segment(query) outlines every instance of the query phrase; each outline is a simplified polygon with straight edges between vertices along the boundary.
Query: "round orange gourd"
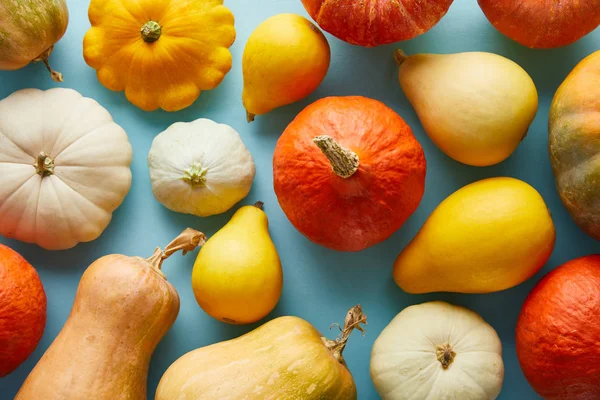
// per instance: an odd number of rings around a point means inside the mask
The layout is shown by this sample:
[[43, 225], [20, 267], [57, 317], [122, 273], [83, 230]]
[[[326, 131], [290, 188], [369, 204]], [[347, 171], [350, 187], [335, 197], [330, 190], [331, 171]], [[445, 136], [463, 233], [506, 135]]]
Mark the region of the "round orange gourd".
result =
[[590, 255], [572, 260], [555, 269], [545, 276], [533, 289], [523, 305], [516, 329], [516, 351], [523, 372], [529, 383], [546, 400], [600, 400], [600, 321], [598, 317], [600, 313], [600, 255]]
[[35, 269], [22, 257], [16, 252], [0, 243], [0, 378], [9, 374], [28, 358], [37, 346], [43, 334], [46, 321], [46, 309], [47, 301], [43, 286]]
[[342, 251], [359, 251], [383, 241], [399, 228], [416, 209], [423, 195], [426, 170], [426, 162], [423, 150], [413, 135], [411, 129], [400, 116], [381, 102], [363, 97], [329, 97], [318, 101], [304, 109], [287, 128], [278, 141], [273, 158], [275, 192], [282, 208], [293, 225], [312, 241], [332, 249]]
[[232, 67], [232, 57], [228, 49], [235, 41], [234, 17], [230, 10], [223, 5], [223, 0], [179, 0], [175, 1], [153, 0], [92, 0], [89, 9], [89, 17], [92, 27], [84, 37], [84, 58], [88, 65], [97, 70], [98, 79], [106, 87], [115, 91], [123, 91], [130, 102], [146, 111], [151, 111], [160, 107], [167, 111], [177, 111], [189, 106], [194, 102], [203, 90], [215, 89]]

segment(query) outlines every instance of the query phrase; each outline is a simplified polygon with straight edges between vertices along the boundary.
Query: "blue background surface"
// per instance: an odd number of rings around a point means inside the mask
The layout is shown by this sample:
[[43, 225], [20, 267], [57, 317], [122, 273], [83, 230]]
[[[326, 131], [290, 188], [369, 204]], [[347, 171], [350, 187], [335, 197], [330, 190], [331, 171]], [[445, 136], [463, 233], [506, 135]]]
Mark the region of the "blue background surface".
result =
[[[369, 375], [370, 348], [381, 331], [397, 313], [408, 305], [439, 299], [466, 306], [481, 314], [498, 332], [504, 345], [505, 379], [500, 399], [538, 399], [522, 374], [515, 354], [514, 331], [519, 310], [529, 290], [544, 274], [567, 260], [600, 251], [600, 244], [582, 233], [571, 220], [557, 197], [547, 151], [547, 117], [552, 96], [563, 79], [582, 58], [600, 48], [600, 29], [565, 49], [530, 50], [502, 36], [488, 23], [475, 0], [456, 0], [443, 20], [428, 33], [408, 42], [371, 49], [352, 46], [327, 35], [332, 49], [332, 61], [329, 73], [320, 88], [307, 99], [260, 117], [252, 124], [247, 124], [241, 100], [242, 82], [241, 57], [247, 37], [261, 21], [274, 14], [292, 12], [307, 16], [300, 0], [225, 0], [236, 17], [237, 40], [231, 49], [234, 60], [233, 68], [218, 89], [203, 93], [194, 105], [178, 113], [145, 112], [128, 103], [123, 94], [108, 91], [96, 79], [95, 71], [86, 65], [82, 56], [82, 38], [89, 26], [87, 15], [88, 1], [70, 0], [70, 27], [51, 57], [52, 66], [65, 75], [64, 87], [71, 87], [101, 103], [127, 132], [134, 149], [132, 188], [109, 227], [99, 239], [68, 251], [50, 252], [31, 245], [0, 239], [21, 254], [36, 267], [43, 281], [48, 298], [48, 321], [42, 341], [31, 357], [12, 374], [0, 380], [0, 399], [12, 399], [29, 372], [58, 333], [69, 314], [80, 276], [92, 261], [111, 252], [149, 257], [156, 245], [165, 245], [185, 227], [190, 226], [211, 235], [226, 223], [235, 209], [220, 216], [201, 218], [170, 212], [158, 203], [152, 195], [146, 160], [153, 137], [173, 123], [205, 117], [234, 126], [255, 158], [258, 173], [251, 192], [243, 204], [265, 201], [272, 236], [282, 259], [285, 281], [282, 298], [268, 319], [283, 315], [299, 315], [333, 338], [337, 332], [327, 330], [332, 322], [342, 322], [348, 308], [360, 302], [369, 319], [366, 336], [353, 335], [345, 352], [346, 360], [355, 378], [360, 399], [378, 399]], [[380, 100], [397, 111], [409, 124], [425, 150], [428, 166], [426, 193], [418, 210], [400, 230], [385, 242], [358, 254], [334, 252], [311, 243], [292, 227], [277, 203], [272, 187], [271, 153], [280, 134], [299, 111], [314, 100], [331, 95], [362, 95]], [[557, 229], [557, 245], [549, 263], [531, 280], [509, 291], [485, 295], [435, 294], [416, 296], [403, 293], [391, 279], [392, 263], [398, 253], [415, 234], [431, 212], [445, 197], [464, 185], [480, 179], [494, 176], [512, 176], [527, 181], [540, 191], [552, 212]], [[508, 160], [494, 167], [478, 168], [462, 165], [450, 159], [437, 149], [426, 135], [397, 82], [397, 68], [391, 55], [398, 46], [408, 53], [433, 52], [489, 51], [511, 58], [527, 70], [537, 85], [540, 97], [539, 111], [526, 139]], [[195, 255], [178, 256], [165, 263], [165, 272], [181, 296], [181, 310], [176, 323], [158, 347], [152, 359], [148, 387], [150, 400], [162, 374], [175, 359], [192, 349], [239, 336], [257, 326], [230, 326], [210, 318], [196, 304], [190, 284], [190, 276]], [[12, 72], [0, 72], [0, 99], [16, 90], [29, 87], [45, 89], [57, 86], [48, 76], [42, 64], [37, 64]]]

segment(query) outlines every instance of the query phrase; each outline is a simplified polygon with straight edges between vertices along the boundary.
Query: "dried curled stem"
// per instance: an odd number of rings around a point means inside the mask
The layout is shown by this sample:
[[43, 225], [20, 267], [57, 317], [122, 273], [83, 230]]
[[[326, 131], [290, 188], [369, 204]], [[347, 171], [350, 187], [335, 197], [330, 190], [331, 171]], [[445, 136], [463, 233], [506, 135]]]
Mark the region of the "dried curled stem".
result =
[[337, 339], [331, 340], [324, 337], [322, 339], [323, 342], [330, 351], [336, 360], [345, 365], [345, 362], [342, 354], [344, 350], [351, 333], [355, 329], [359, 331], [364, 335], [365, 331], [361, 324], [367, 325], [367, 318], [364, 314], [360, 305], [356, 305], [349, 310], [346, 316], [343, 329], [339, 324], [333, 324], [330, 328], [337, 326], [341, 332]]
[[170, 257], [174, 253], [181, 250], [184, 256], [188, 251], [193, 251], [196, 247], [204, 245], [207, 239], [206, 235], [191, 228], [187, 228], [178, 236], [166, 246], [164, 250], [157, 247], [152, 256], [146, 260], [155, 268], [160, 271], [162, 266], [163, 261]]

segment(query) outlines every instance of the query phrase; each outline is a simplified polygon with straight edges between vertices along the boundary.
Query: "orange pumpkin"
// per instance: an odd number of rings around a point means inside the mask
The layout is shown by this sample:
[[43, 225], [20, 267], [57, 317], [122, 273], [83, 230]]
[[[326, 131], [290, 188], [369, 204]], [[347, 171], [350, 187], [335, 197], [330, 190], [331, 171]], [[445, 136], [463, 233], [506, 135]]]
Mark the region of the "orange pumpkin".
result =
[[499, 31], [510, 38], [525, 46], [533, 48], [552, 48], [569, 45], [586, 35], [600, 25], [600, 0], [478, 0], [480, 7], [493, 26]]
[[35, 269], [20, 255], [8, 247], [0, 244], [0, 378], [11, 373], [30, 356], [37, 346], [43, 334], [46, 322], [46, 311], [47, 301], [42, 283]]
[[430, 30], [446, 13], [454, 0], [372, 0], [368, 1], [348, 0], [302, 0], [304, 6], [313, 19], [319, 24], [321, 28], [340, 39], [352, 44], [370, 47], [411, 39]]
[[329, 97], [318, 101], [304, 109], [287, 128], [278, 141], [273, 160], [275, 193], [283, 210], [293, 225], [312, 241], [332, 249], [343, 251], [359, 251], [383, 241], [396, 231], [417, 208], [423, 195], [426, 170], [426, 162], [423, 150], [409, 127], [401, 117], [381, 102], [363, 97]]

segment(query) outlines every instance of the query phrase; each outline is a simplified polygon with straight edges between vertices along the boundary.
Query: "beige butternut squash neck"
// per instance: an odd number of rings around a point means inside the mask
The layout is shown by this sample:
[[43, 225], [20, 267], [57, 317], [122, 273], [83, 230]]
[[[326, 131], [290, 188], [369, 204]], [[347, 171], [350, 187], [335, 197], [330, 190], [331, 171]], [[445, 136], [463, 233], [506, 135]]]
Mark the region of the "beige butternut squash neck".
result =
[[367, 318], [364, 314], [360, 305], [356, 305], [348, 311], [344, 324], [343, 329], [337, 324], [331, 325], [333, 326], [337, 325], [341, 332], [341, 333], [337, 339], [333, 340], [323, 337], [321, 339], [337, 361], [344, 365], [345, 365], [345, 361], [342, 355], [349, 337], [353, 330], [356, 329], [364, 334], [364, 329], [360, 324], [367, 324]]
[[166, 278], [161, 270], [163, 262], [173, 254], [178, 251], [182, 251], [184, 256], [188, 251], [193, 251], [196, 247], [201, 246], [206, 242], [207, 238], [204, 234], [191, 228], [186, 228], [183, 232], [167, 245], [164, 250], [157, 247], [152, 256], [146, 259], [157, 272], [162, 276]]

